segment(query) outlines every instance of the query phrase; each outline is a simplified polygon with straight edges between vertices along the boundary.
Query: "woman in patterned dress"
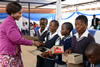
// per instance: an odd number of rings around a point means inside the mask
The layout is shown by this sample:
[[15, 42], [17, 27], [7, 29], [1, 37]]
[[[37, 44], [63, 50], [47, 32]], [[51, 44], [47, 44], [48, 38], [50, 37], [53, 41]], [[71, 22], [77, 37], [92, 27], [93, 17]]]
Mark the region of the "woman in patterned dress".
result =
[[40, 42], [31, 40], [28, 40], [23, 38], [19, 29], [16, 24], [15, 20], [19, 20], [20, 16], [21, 18], [21, 14], [22, 10], [20, 9], [22, 9], [21, 5], [15, 2], [12, 2], [8, 4], [6, 8], [6, 13], [7, 11], [8, 16], [0, 25], [0, 67], [23, 67], [23, 66], [21, 58], [21, 52], [20, 45], [25, 45], [30, 46], [34, 45], [36, 46], [40, 46]]

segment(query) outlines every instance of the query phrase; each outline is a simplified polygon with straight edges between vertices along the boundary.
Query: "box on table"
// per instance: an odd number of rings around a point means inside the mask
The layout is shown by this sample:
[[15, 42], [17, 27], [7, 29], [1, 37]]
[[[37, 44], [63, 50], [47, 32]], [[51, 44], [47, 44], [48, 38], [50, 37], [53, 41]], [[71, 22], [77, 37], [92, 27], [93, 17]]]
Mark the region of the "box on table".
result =
[[67, 63], [78, 64], [83, 63], [83, 55], [82, 54], [72, 53], [73, 54], [68, 54], [68, 56], [64, 56], [62, 53], [62, 61], [66, 62], [67, 60]]

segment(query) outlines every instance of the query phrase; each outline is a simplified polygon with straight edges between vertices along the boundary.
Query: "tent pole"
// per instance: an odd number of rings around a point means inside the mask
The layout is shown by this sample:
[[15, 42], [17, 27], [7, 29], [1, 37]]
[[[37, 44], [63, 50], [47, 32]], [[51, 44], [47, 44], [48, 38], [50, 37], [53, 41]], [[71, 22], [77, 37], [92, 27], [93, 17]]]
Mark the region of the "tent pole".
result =
[[61, 26], [60, 28], [61, 24], [62, 13], [61, 10], [61, 0], [57, 0], [56, 5], [56, 19], [59, 23], [59, 25], [57, 32], [60, 34], [60, 31], [58, 31], [59, 30], [61, 30]]
[[56, 21], [57, 19], [60, 23], [61, 17], [61, 0], [57, 0], [56, 5]]
[[29, 14], [28, 12], [28, 16], [29, 28], [29, 36], [30, 34], [30, 3], [28, 3], [28, 10]]

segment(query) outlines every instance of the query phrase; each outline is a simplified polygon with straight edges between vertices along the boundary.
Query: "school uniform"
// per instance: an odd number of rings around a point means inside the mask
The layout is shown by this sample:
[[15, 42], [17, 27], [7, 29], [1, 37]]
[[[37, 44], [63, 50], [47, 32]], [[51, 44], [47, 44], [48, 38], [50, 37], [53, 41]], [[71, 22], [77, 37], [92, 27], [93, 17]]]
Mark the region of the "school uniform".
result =
[[100, 64], [96, 64], [95, 66], [95, 64], [91, 64], [91, 66], [89, 67], [100, 67]]
[[30, 36], [33, 37], [34, 37], [35, 32], [34, 31], [33, 26], [30, 26]]
[[[61, 41], [60, 39], [60, 45], [64, 46], [64, 51], [70, 48], [71, 48], [72, 38], [72, 37], [68, 35], [69, 36], [65, 36]], [[56, 60], [55, 67], [67, 67], [66, 63], [62, 61], [62, 55], [61, 54], [56, 56]]]
[[[48, 30], [46, 28], [42, 33], [39, 28], [36, 33], [37, 36], [40, 42], [46, 41], [45, 40], [45, 38], [48, 32]], [[37, 56], [37, 62], [36, 67], [43, 67], [44, 60], [45, 59], [39, 56]]]
[[39, 28], [36, 33], [37, 38], [38, 36], [39, 41], [43, 42], [44, 40], [45, 42], [45, 38], [48, 32], [47, 28], [46, 30], [45, 28], [43, 32], [39, 31], [41, 30]]
[[[51, 35], [51, 33], [48, 33], [47, 35], [45, 45], [46, 43], [45, 47], [50, 49], [54, 46], [56, 42], [59, 37], [60, 36], [56, 33], [55, 33]], [[42, 67], [54, 67], [55, 63], [55, 59], [50, 57], [46, 58], [45, 57], [44, 66]]]
[[85, 55], [85, 50], [87, 47], [91, 42], [95, 42], [94, 38], [92, 37], [88, 31], [87, 29], [82, 35], [79, 39], [79, 36], [77, 32], [72, 38], [72, 46], [71, 50], [72, 48], [72, 53], [76, 53], [84, 55], [83, 56], [83, 63], [78, 66], [74, 64], [72, 65], [68, 65], [68, 67], [76, 67], [74, 66], [79, 67], [90, 67], [90, 65], [89, 65], [87, 57]]
[[25, 27], [25, 22], [23, 22], [24, 25], [22, 25], [21, 30], [22, 34], [26, 35], [26, 29], [27, 31], [26, 25]]

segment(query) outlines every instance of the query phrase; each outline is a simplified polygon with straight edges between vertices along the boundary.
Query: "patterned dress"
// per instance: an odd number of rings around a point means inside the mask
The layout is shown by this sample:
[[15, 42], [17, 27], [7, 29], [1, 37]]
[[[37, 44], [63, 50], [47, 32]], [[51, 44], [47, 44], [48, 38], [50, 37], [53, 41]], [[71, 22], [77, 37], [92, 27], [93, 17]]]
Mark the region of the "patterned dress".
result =
[[23, 62], [22, 64], [21, 56], [19, 55], [15, 56], [11, 55], [0, 55], [0, 67], [23, 67]]

